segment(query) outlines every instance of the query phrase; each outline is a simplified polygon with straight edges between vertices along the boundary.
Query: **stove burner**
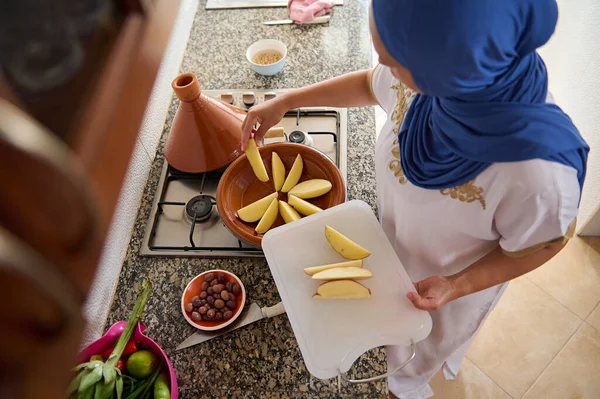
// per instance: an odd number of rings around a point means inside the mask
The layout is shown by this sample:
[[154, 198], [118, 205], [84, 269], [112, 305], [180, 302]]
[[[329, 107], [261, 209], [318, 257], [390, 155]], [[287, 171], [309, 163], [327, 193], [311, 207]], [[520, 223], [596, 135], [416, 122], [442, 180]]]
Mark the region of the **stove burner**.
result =
[[213, 208], [213, 201], [212, 197], [204, 195], [199, 195], [194, 197], [188, 201], [185, 207], [185, 212], [187, 217], [192, 221], [201, 222], [207, 220], [210, 216], [212, 212]]
[[294, 131], [290, 133], [288, 138], [289, 142], [308, 145], [311, 146], [312, 144], [312, 139], [309, 135], [304, 132], [300, 131]]

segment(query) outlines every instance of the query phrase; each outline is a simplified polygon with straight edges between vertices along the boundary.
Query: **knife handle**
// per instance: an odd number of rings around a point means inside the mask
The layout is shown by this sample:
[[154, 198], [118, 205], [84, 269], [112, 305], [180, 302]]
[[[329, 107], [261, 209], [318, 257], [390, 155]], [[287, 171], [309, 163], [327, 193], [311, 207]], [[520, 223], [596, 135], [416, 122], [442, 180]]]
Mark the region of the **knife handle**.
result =
[[279, 303], [273, 306], [269, 307], [265, 307], [261, 308], [262, 313], [265, 318], [269, 318], [285, 313], [285, 308], [282, 302], [279, 302]]

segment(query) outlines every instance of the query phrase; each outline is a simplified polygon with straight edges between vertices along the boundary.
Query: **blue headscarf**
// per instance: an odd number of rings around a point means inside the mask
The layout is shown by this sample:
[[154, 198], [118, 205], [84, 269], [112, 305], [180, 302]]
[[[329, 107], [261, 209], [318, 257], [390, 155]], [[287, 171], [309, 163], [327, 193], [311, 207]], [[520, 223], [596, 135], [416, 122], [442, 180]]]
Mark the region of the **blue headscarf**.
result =
[[416, 186], [431, 189], [455, 187], [471, 180], [493, 163], [522, 161], [539, 158], [567, 165], [577, 170], [580, 189], [583, 185], [589, 148], [570, 119], [558, 106], [546, 103], [548, 79], [545, 65], [535, 50], [546, 42], [553, 33], [558, 15], [556, 0], [373, 0], [372, 7], [376, 28], [386, 49], [394, 59], [411, 71], [415, 82], [423, 94], [417, 95], [409, 109], [399, 133], [402, 168], [407, 179]]

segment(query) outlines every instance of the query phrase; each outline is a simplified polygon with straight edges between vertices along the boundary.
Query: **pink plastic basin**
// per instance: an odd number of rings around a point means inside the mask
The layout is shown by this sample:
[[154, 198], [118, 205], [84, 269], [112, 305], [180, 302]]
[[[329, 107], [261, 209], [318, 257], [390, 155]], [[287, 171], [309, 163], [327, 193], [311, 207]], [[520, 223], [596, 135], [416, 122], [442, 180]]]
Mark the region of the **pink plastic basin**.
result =
[[[94, 355], [99, 354], [108, 349], [114, 346], [124, 330], [126, 325], [126, 321], [119, 321], [110, 327], [106, 334], [82, 350], [79, 355], [78, 363], [88, 362], [90, 357]], [[155, 341], [143, 334], [146, 327], [140, 323], [138, 323], [132, 335], [133, 340], [140, 343], [141, 346], [148, 349], [163, 359], [168, 368], [170, 379], [170, 389], [171, 399], [178, 399], [178, 386], [176, 377], [173, 366], [165, 353]]]

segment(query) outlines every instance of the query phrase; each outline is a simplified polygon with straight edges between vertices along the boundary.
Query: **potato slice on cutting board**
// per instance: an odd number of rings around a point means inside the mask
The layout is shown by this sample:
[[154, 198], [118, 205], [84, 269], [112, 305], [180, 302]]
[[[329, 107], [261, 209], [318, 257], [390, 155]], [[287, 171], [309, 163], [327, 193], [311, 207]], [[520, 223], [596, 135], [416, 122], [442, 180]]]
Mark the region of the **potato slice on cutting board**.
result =
[[301, 177], [303, 169], [303, 160], [300, 154], [298, 154], [292, 167], [281, 189], [282, 192], [286, 193], [290, 191], [293, 187], [297, 185]]
[[283, 186], [285, 179], [285, 168], [283, 163], [281, 159], [276, 152], [272, 152], [272, 173], [275, 191], [280, 191]]
[[345, 258], [353, 260], [363, 259], [371, 255], [370, 251], [369, 251], [329, 226], [326, 226], [325, 231], [326, 240], [332, 245], [333, 249]]
[[332, 183], [324, 179], [312, 179], [300, 183], [293, 187], [288, 193], [302, 199], [306, 199], [315, 198], [323, 195], [329, 192], [332, 188]]
[[263, 216], [269, 207], [269, 206], [273, 200], [278, 198], [278, 194], [279, 193], [275, 192], [242, 208], [237, 211], [237, 216], [242, 220], [249, 223], [255, 222], [260, 220]]
[[272, 201], [265, 213], [260, 220], [260, 221], [256, 227], [256, 232], [262, 234], [266, 233], [271, 227], [277, 218], [278, 214], [278, 201], [275, 197]]
[[308, 216], [322, 211], [322, 209], [316, 206], [293, 195], [288, 195], [288, 204], [295, 208], [298, 212], [304, 215]]
[[284, 220], [286, 224], [300, 219], [301, 217], [296, 210], [287, 203], [283, 201], [279, 200], [279, 212]]
[[337, 280], [323, 283], [318, 287], [317, 292], [312, 298], [333, 299], [342, 299], [365, 298], [370, 298], [371, 294], [370, 290], [358, 282], [351, 280]]
[[347, 279], [354, 280], [363, 280], [368, 279], [372, 277], [372, 273], [370, 270], [356, 267], [341, 267], [337, 268], [334, 268], [322, 271], [317, 273], [312, 276], [312, 279], [317, 280], [333, 281], [334, 280], [343, 280]]
[[322, 271], [337, 268], [349, 267], [360, 268], [364, 265], [362, 260], [353, 260], [349, 261], [343, 262], [312, 267], [304, 268], [304, 272], [309, 275], [312, 276]]
[[248, 142], [248, 145], [246, 150], [246, 154], [254, 173], [259, 180], [263, 182], [270, 181], [264, 164], [257, 147], [256, 142], [252, 137]]

